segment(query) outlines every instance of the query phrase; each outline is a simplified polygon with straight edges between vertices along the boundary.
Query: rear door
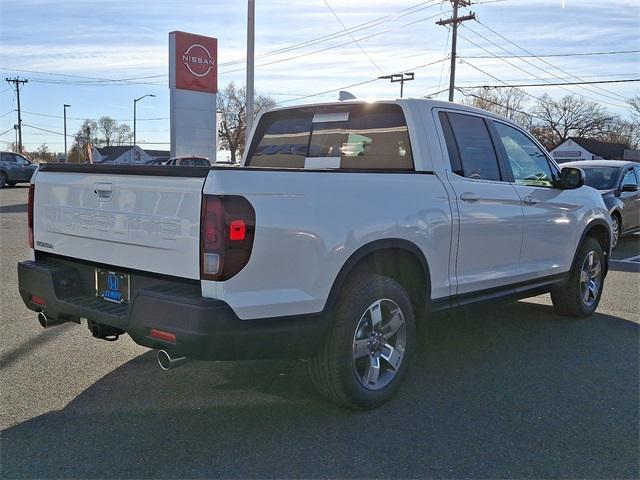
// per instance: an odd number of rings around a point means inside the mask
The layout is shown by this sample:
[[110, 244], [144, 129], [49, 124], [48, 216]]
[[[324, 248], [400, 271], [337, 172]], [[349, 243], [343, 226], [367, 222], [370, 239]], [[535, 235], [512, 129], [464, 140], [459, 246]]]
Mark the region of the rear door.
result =
[[439, 115], [449, 154], [452, 172], [447, 172], [449, 181], [455, 192], [460, 224], [456, 266], [458, 294], [470, 293], [511, 284], [519, 275], [519, 259], [523, 229], [523, 219], [520, 199], [499, 162], [488, 128], [487, 122], [483, 117], [466, 113], [440, 112]]
[[[192, 279], [199, 279], [199, 231], [202, 188], [209, 169], [190, 169], [157, 167], [128, 167], [120, 165], [106, 168], [119, 173], [104, 174], [105, 166], [88, 166], [81, 172], [65, 171], [59, 167], [43, 168], [36, 175], [34, 221], [35, 249], [69, 257], [114, 266]], [[120, 174], [125, 170], [153, 171], [154, 174]]]

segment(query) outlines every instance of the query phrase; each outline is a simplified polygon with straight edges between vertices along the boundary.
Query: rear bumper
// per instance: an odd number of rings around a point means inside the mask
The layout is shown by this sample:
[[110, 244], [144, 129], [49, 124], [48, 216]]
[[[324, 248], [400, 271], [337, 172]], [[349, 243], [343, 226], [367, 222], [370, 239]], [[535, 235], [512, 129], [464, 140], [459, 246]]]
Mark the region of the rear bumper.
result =
[[[206, 360], [224, 360], [274, 358], [303, 358], [312, 355], [324, 338], [328, 323], [325, 316], [314, 315], [253, 320], [240, 320], [228, 304], [219, 300], [202, 297], [199, 286], [167, 280], [142, 288], [132, 290], [130, 304], [116, 304], [96, 298], [93, 286], [87, 284], [87, 270], [94, 267], [83, 265], [76, 268], [69, 263], [53, 260], [22, 261], [18, 265], [19, 288], [20, 294], [27, 308], [38, 312], [43, 311], [47, 316], [73, 321], [82, 318], [126, 332], [140, 345], [155, 349], [164, 349], [174, 355]], [[175, 343], [152, 338], [150, 332], [152, 328], [175, 334]], [[40, 297], [42, 305], [34, 302], [32, 296]], [[134, 273], [131, 284], [136, 285]]]

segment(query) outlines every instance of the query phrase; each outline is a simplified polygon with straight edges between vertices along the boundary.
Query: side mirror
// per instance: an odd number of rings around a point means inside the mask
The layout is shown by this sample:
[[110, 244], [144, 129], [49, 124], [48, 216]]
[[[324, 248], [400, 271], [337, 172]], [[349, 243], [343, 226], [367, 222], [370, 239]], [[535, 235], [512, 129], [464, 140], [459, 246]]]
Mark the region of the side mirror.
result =
[[624, 184], [621, 189], [622, 192], [636, 192], [639, 190], [639, 186], [636, 184]]
[[579, 188], [584, 185], [584, 181], [585, 175], [582, 169], [573, 167], [565, 167], [561, 169], [560, 187], [567, 190]]

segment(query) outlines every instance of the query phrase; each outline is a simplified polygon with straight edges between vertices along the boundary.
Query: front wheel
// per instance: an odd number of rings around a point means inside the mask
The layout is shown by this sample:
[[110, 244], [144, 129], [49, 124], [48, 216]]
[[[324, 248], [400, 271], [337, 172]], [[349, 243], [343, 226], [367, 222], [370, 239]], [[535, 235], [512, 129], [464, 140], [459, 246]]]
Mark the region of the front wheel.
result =
[[7, 184], [7, 176], [4, 172], [0, 172], [0, 189], [5, 188]]
[[391, 278], [368, 274], [360, 275], [349, 282], [339, 301], [332, 327], [322, 348], [309, 364], [312, 381], [320, 393], [332, 402], [354, 409], [371, 409], [388, 401], [398, 389], [406, 373], [409, 361], [415, 350], [415, 323], [413, 310], [408, 294], [401, 285]]
[[605, 259], [602, 247], [598, 241], [593, 238], [587, 238], [581, 246], [574, 266], [570, 273], [568, 281], [552, 290], [551, 295], [554, 308], [560, 315], [575, 317], [583, 317], [588, 316], [595, 312], [601, 297], [604, 283]]
[[619, 241], [621, 230], [621, 226], [622, 226], [620, 217], [616, 212], [611, 216], [612, 222], [612, 233], [611, 248], [612, 250], [616, 248]]

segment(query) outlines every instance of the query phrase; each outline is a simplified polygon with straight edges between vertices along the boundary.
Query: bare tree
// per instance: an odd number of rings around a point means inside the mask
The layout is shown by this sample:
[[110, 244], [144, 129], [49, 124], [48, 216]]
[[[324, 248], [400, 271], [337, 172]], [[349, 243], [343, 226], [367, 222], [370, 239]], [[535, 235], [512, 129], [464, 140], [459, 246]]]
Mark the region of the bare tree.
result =
[[517, 123], [527, 129], [531, 127], [532, 121], [532, 116], [525, 111], [527, 96], [525, 92], [516, 88], [500, 88], [496, 89], [486, 88], [478, 88], [466, 94], [467, 98], [464, 103], [481, 109], [501, 115]]
[[614, 117], [603, 107], [594, 102], [568, 95], [556, 101], [547, 94], [539, 99], [534, 111], [538, 121], [532, 130], [546, 147], [551, 147], [563, 142], [572, 136], [581, 137], [592, 137], [596, 138], [607, 131], [607, 126]]
[[116, 138], [118, 129], [118, 122], [112, 118], [108, 116], [104, 116], [99, 118], [97, 122], [97, 126], [100, 137], [101, 135], [100, 141], [106, 146], [111, 146]]
[[[231, 161], [236, 162], [238, 155], [242, 155], [245, 147], [246, 110], [246, 91], [244, 87], [238, 89], [232, 81], [227, 85], [223, 91], [218, 94], [217, 107], [221, 117], [218, 127], [219, 139], [222, 146], [230, 150], [231, 154]], [[261, 110], [275, 106], [275, 100], [269, 96], [260, 95], [255, 98], [255, 111], [257, 115]]]
[[129, 144], [132, 138], [132, 133], [131, 129], [128, 124], [122, 123], [117, 127], [115, 139], [114, 143], [119, 146]]

